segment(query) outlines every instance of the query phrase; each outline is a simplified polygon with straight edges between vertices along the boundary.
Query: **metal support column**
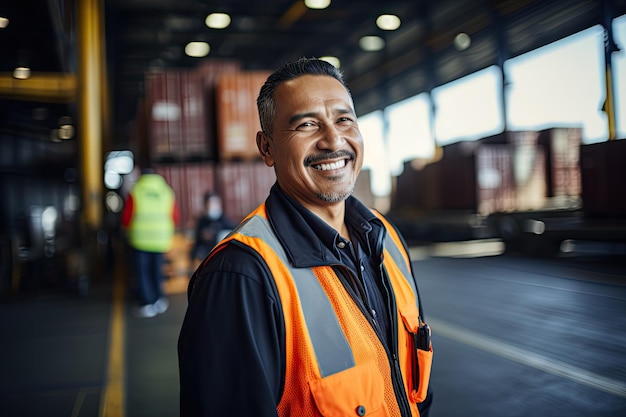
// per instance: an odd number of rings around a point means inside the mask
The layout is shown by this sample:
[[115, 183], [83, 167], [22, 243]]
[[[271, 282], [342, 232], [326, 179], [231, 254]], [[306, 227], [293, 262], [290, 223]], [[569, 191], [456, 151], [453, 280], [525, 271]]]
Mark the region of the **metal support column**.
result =
[[102, 0], [80, 0], [78, 4], [79, 88], [79, 98], [78, 102], [79, 112], [80, 166], [83, 203], [83, 221], [86, 228], [95, 231], [101, 226], [103, 199], [102, 195], [103, 181], [102, 131], [101, 107], [102, 103], [102, 35]]

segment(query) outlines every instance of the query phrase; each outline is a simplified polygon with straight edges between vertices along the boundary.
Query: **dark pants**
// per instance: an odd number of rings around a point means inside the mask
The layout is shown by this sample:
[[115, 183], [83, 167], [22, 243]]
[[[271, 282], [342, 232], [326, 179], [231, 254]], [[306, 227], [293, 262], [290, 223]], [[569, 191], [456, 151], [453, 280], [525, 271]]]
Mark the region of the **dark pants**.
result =
[[141, 251], [134, 249], [134, 258], [135, 276], [139, 299], [142, 305], [154, 303], [163, 296], [163, 291], [162, 286], [164, 279], [162, 268], [164, 264], [164, 253], [158, 253]]

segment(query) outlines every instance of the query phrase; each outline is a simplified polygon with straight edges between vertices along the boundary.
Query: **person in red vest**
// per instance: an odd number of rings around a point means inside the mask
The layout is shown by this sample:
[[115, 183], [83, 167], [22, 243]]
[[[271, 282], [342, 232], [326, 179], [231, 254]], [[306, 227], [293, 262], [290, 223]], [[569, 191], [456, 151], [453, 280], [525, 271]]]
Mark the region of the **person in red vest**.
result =
[[266, 200], [213, 249], [190, 279], [187, 307], [178, 342], [181, 417], [220, 416], [427, 416], [431, 403], [430, 374], [433, 350], [406, 243], [394, 226], [382, 214], [363, 205], [352, 193], [363, 162], [363, 142], [351, 96], [338, 69], [323, 60], [302, 58], [275, 71], [262, 86], [257, 101], [261, 127], [256, 137], [258, 149], [266, 165], [274, 169], [277, 179]]
[[133, 269], [140, 304], [135, 312], [138, 317], [153, 317], [168, 310], [169, 302], [163, 292], [164, 273], [163, 275], [164, 254], [172, 248], [175, 229], [179, 221], [179, 213], [172, 188], [166, 183], [165, 179], [151, 168], [144, 168], [140, 177], [133, 186], [125, 202], [121, 217], [121, 224], [127, 234], [128, 242], [133, 250]]

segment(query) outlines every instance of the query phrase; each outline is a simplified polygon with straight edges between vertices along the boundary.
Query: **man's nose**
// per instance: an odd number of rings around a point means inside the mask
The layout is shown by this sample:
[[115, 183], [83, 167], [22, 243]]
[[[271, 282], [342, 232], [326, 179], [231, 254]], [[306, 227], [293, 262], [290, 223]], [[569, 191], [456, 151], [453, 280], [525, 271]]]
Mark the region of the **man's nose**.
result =
[[322, 137], [318, 145], [327, 149], [335, 149], [345, 142], [345, 137], [335, 124], [329, 124], [328, 125], [324, 125], [321, 131]]

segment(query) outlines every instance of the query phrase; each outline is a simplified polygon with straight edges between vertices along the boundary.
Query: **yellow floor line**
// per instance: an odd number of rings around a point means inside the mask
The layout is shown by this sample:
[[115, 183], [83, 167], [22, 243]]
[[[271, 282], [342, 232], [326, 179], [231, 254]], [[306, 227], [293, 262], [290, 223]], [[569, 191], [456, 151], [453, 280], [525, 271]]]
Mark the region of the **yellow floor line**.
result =
[[123, 277], [126, 275], [121, 271], [122, 267], [120, 264], [116, 269], [113, 287], [113, 296], [112, 303], [109, 352], [106, 385], [101, 400], [99, 417], [125, 417], [125, 358], [124, 354], [125, 340], [125, 318], [124, 305], [126, 286]]

